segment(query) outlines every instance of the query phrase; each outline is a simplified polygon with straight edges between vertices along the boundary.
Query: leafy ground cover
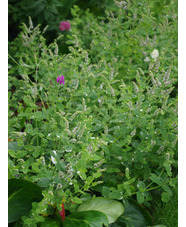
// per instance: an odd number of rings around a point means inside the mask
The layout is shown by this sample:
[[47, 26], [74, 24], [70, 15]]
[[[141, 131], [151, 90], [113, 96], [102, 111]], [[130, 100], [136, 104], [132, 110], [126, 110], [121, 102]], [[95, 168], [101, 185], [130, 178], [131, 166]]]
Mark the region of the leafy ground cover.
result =
[[[45, 36], [46, 28], [42, 29], [29, 18], [29, 23], [20, 25], [21, 31], [15, 39], [9, 43], [9, 156], [8, 160], [9, 168], [9, 180], [10, 226], [116, 226], [151, 226], [160, 224], [170, 226], [176, 226], [176, 211], [172, 213], [173, 218], [169, 220], [168, 203], [176, 209], [177, 199], [177, 60], [177, 1], [151, 1], [145, 0], [140, 3], [136, 1], [116, 1], [113, 5], [112, 12], [108, 6], [104, 16], [100, 15], [96, 17], [93, 13], [76, 5], [71, 8], [71, 19], [64, 23], [59, 30], [60, 35], [55, 37], [52, 43], [47, 44]], [[19, 206], [22, 200], [28, 198], [29, 184], [39, 193], [36, 197], [33, 192], [26, 203], [27, 212]], [[17, 204], [18, 209], [12, 209], [13, 203]], [[162, 208], [165, 211], [162, 223]], [[17, 180], [21, 182], [18, 188]]]

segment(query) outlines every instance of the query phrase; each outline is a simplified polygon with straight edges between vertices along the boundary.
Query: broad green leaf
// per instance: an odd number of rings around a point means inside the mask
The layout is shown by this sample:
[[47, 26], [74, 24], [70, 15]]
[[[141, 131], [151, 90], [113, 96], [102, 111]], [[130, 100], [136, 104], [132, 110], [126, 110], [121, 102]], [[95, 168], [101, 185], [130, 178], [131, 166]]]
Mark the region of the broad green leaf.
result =
[[42, 193], [42, 189], [37, 185], [29, 181], [20, 179], [9, 179], [8, 182], [8, 222], [10, 223], [15, 221], [19, 219], [23, 216], [28, 215], [32, 207], [32, 203], [35, 202], [39, 202], [43, 199]]
[[74, 213], [66, 217], [64, 224], [64, 227], [102, 227], [103, 225], [108, 226], [109, 223], [108, 222], [107, 216], [103, 213], [98, 211], [92, 210], [88, 211], [86, 211]]
[[119, 225], [115, 222], [116, 223], [109, 224], [109, 227], [122, 227]]
[[147, 226], [150, 227], [168, 227], [164, 225], [154, 225], [152, 226]]
[[109, 223], [111, 223], [115, 222], [120, 215], [124, 212], [124, 208], [123, 206], [120, 202], [110, 199], [106, 198], [98, 197], [87, 201], [79, 206], [77, 210], [79, 212], [91, 210], [96, 210], [104, 213], [107, 217], [109, 221]]
[[40, 227], [61, 227], [61, 222], [59, 220], [55, 219], [53, 219], [46, 217], [44, 223], [43, 221], [40, 225]]
[[152, 219], [150, 215], [143, 207], [144, 206], [139, 205], [136, 201], [132, 200], [125, 200], [124, 204], [125, 210], [122, 216], [118, 218], [117, 223], [119, 223], [119, 226], [126, 227], [145, 227], [151, 225], [152, 225]]

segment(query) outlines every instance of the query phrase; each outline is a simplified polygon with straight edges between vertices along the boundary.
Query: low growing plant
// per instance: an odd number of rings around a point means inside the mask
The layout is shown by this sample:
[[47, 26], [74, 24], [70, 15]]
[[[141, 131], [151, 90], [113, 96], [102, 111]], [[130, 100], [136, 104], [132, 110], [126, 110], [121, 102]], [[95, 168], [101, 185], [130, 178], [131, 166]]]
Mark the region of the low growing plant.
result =
[[[69, 215], [64, 226], [72, 226], [70, 218], [95, 216], [99, 217], [97, 210], [91, 213], [82, 209], [83, 214], [75, 212], [87, 202], [96, 197], [105, 197], [102, 199], [121, 201], [133, 197], [140, 203], [148, 207], [152, 199], [151, 190], [160, 190], [161, 197], [163, 202], [170, 201], [172, 194], [172, 187], [176, 186], [177, 172], [177, 92], [176, 55], [163, 51], [164, 39], [150, 46], [153, 39], [149, 37], [148, 45], [148, 61], [143, 60], [143, 44], [139, 53], [137, 53], [130, 59], [136, 63], [129, 64], [130, 60], [122, 54], [126, 44], [122, 44], [123, 31], [127, 32], [125, 26], [127, 22], [121, 20], [123, 11], [119, 10], [119, 18], [108, 17], [110, 29], [120, 25], [121, 29], [115, 37], [102, 33], [102, 40], [94, 35], [94, 42], [89, 49], [85, 49], [84, 40], [75, 29], [70, 43], [74, 42], [69, 48], [70, 54], [59, 55], [58, 43], [64, 38], [59, 37], [48, 47], [39, 26], [34, 27], [30, 18], [30, 27], [23, 24], [22, 31], [14, 42], [10, 43], [9, 68], [9, 140], [9, 177], [28, 180], [35, 183], [42, 188], [43, 199], [39, 203], [34, 203], [29, 215], [21, 218], [25, 226], [35, 226], [39, 223], [51, 220], [41, 214], [51, 214], [48, 206], [54, 207], [62, 213], [62, 204]], [[98, 220], [98, 226], [110, 224], [101, 213], [102, 218]], [[94, 32], [105, 29], [105, 25], [97, 24]], [[115, 45], [118, 40], [118, 58], [116, 59]], [[98, 43], [107, 47], [107, 51], [100, 50]], [[131, 44], [131, 48], [138, 46], [139, 36], [138, 31], [136, 45]], [[169, 60], [169, 53], [173, 60]], [[120, 226], [115, 223], [111, 226]], [[168, 65], [168, 61], [173, 63]]]

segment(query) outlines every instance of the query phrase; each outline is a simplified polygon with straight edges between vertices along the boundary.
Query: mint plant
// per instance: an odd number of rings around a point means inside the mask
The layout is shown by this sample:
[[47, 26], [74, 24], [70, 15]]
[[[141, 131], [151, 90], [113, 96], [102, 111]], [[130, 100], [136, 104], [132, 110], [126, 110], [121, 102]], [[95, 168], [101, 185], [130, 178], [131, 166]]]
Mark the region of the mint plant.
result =
[[[80, 18], [81, 10], [76, 6], [72, 9], [71, 34], [67, 35], [69, 48], [69, 54], [60, 54], [60, 43], [64, 41], [64, 36], [58, 36], [51, 45], [46, 45], [44, 31], [40, 31], [39, 26], [34, 27], [30, 17], [28, 26], [22, 24], [22, 31], [16, 39], [9, 44], [9, 140], [9, 178], [23, 179], [34, 182], [42, 188], [43, 200], [34, 204], [29, 216], [22, 217], [23, 225], [28, 226], [46, 221], [50, 222], [51, 217], [56, 211], [62, 212], [63, 207], [69, 214], [69, 223], [71, 223], [70, 217], [89, 217], [96, 214], [86, 213], [81, 215], [76, 213], [83, 204], [95, 197], [103, 197], [107, 199], [123, 200], [133, 198], [148, 207], [152, 199], [151, 190], [159, 190], [163, 202], [170, 201], [172, 194], [172, 187], [176, 187], [177, 177], [177, 63], [176, 8], [172, 1], [169, 8], [165, 8], [161, 17], [155, 18], [153, 4], [146, 0], [142, 3], [116, 2], [114, 12], [108, 12], [108, 18], [96, 18], [89, 12]], [[100, 213], [99, 225], [110, 223]], [[79, 27], [83, 25], [82, 34]], [[164, 14], [170, 15], [164, 19]]]

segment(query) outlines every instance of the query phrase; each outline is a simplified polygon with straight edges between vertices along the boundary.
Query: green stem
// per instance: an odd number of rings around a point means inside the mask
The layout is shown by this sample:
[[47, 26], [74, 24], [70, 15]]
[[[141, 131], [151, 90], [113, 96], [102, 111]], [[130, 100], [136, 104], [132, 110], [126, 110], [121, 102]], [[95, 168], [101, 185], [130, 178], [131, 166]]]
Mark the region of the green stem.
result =
[[118, 140], [121, 136], [121, 135], [112, 142], [114, 143], [111, 143], [108, 147], [108, 148]]
[[37, 77], [38, 67], [36, 58], [35, 56], [36, 69], [36, 85], [37, 83]]
[[8, 55], [16, 64], [20, 66], [18, 62], [17, 64], [17, 62], [9, 53]]
[[[159, 186], [159, 185], [145, 190], [141, 192], [145, 192], [153, 190], [160, 188], [164, 185], [166, 185], [171, 181], [176, 178], [176, 177], [172, 179]], [[137, 194], [137, 192], [133, 192], [135, 193], [131, 193], [131, 195]], [[153, 181], [153, 183], [154, 183], [154, 182]]]
[[[151, 182], [150, 184], [145, 187], [145, 189], [146, 189], [151, 186], [154, 182]], [[164, 167], [158, 177], [159, 179], [164, 170]]]

